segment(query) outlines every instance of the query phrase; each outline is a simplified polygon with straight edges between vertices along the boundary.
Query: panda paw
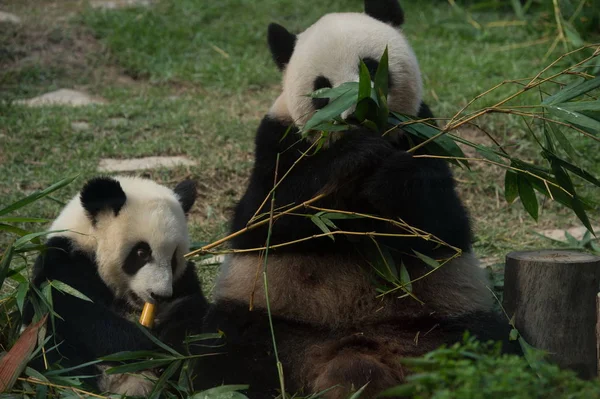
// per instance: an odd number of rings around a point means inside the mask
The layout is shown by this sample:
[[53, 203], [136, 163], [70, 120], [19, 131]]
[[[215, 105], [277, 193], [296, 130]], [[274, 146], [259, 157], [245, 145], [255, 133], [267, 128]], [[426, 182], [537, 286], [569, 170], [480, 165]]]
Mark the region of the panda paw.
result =
[[101, 384], [99, 384], [102, 391], [109, 392], [114, 394], [131, 396], [148, 397], [152, 391], [158, 377], [154, 372], [148, 371], [144, 371], [139, 373], [134, 373], [105, 375]]

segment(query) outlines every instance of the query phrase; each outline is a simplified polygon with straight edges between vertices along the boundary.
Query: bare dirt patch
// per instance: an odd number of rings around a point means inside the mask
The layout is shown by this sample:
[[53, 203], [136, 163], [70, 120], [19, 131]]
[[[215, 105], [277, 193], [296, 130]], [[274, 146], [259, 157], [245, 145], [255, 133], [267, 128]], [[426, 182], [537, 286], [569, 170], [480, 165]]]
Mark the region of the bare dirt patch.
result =
[[117, 67], [109, 63], [108, 52], [87, 28], [77, 22], [73, 17], [83, 8], [85, 3], [80, 1], [66, 2], [45, 2], [44, 8], [27, 1], [11, 5], [22, 17], [22, 24], [4, 24], [0, 30], [0, 91], [5, 95], [18, 98], [29, 97], [61, 87], [92, 91], [103, 86], [103, 81], [128, 85], [135, 83]]

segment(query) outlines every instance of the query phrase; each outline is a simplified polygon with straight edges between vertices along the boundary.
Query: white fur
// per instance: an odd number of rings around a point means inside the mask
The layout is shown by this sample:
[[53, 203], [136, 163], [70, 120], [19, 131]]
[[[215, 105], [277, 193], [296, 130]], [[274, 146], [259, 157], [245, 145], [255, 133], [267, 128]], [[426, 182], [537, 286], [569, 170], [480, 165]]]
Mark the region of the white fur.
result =
[[[96, 225], [92, 224], [81, 204], [78, 193], [67, 205], [51, 226], [51, 230], [70, 230], [65, 232], [52, 233], [50, 236], [60, 235], [69, 237], [79, 249], [87, 253], [95, 254], [99, 273], [104, 282], [114, 291], [116, 296], [126, 298], [131, 291], [146, 302], [154, 302], [150, 295], [151, 292], [168, 297], [172, 294], [172, 285], [183, 273], [186, 266], [184, 255], [189, 250], [189, 242], [186, 217], [176, 195], [173, 191], [150, 180], [132, 177], [112, 177], [119, 181], [127, 199], [116, 218], [112, 210], [101, 212], [97, 217]], [[123, 263], [133, 246], [140, 241], [146, 241], [152, 250], [152, 261], [144, 266], [134, 276], [128, 276], [122, 269]], [[171, 259], [176, 249], [177, 265], [174, 276], [171, 269]]]
[[324, 16], [306, 30], [298, 35], [293, 54], [284, 72], [283, 83], [283, 98], [278, 99], [271, 111], [271, 115], [281, 117], [286, 114], [300, 127], [308, 121], [314, 112], [310, 97], [305, 96], [312, 92], [315, 78], [320, 75], [327, 77], [334, 87], [346, 82], [359, 80], [359, 60], [368, 57], [379, 61], [387, 45], [389, 60], [389, 71], [392, 82], [388, 96], [388, 105], [391, 110], [412, 115], [417, 114], [422, 98], [422, 83], [418, 63], [412, 49], [402, 33], [395, 28], [362, 13], [333, 13]]
[[[271, 311], [275, 315], [318, 325], [348, 327], [388, 322], [404, 317], [418, 317], [434, 313], [441, 317], [454, 317], [478, 311], [487, 311], [494, 305], [486, 272], [479, 267], [479, 262], [472, 253], [466, 253], [442, 266], [426, 277], [412, 283], [413, 293], [423, 304], [411, 298], [391, 293], [379, 299], [368, 273], [371, 267], [362, 260], [351, 256], [341, 257], [337, 254], [320, 255], [304, 254], [269, 254], [268, 285]], [[249, 302], [251, 298], [254, 308], [266, 310], [266, 299], [262, 279], [256, 279], [256, 273], [262, 269], [262, 258], [252, 254], [230, 254], [223, 264], [213, 292], [216, 301], [232, 301]], [[432, 270], [419, 261], [407, 261], [406, 266], [412, 280]]]

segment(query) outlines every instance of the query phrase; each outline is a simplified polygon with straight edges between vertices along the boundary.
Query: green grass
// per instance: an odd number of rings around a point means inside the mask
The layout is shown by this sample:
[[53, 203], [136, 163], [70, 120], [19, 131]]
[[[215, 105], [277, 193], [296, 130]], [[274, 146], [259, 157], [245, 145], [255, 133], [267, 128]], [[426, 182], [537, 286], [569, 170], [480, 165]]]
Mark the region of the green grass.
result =
[[[0, 101], [24, 98], [62, 87], [83, 89], [108, 99], [108, 105], [81, 108], [49, 107], [34, 109], [3, 103], [0, 113], [0, 193], [4, 204], [71, 174], [81, 173], [81, 180], [55, 195], [64, 202], [77, 191], [84, 179], [95, 175], [99, 158], [120, 158], [159, 155], [187, 155], [199, 163], [195, 167], [144, 172], [149, 176], [173, 187], [180, 179], [191, 176], [200, 182], [199, 198], [190, 218], [193, 241], [211, 241], [225, 234], [231, 209], [241, 195], [252, 164], [253, 136], [260, 119], [276, 96], [280, 75], [270, 58], [266, 42], [266, 27], [270, 21], [281, 23], [294, 32], [301, 31], [327, 12], [362, 10], [360, 2], [345, 0], [323, 2], [229, 0], [214, 3], [201, 0], [160, 1], [152, 7], [102, 11], [65, 1], [25, 2], [10, 0], [6, 10], [23, 16], [23, 26], [0, 25], [0, 53], [11, 56], [0, 60]], [[560, 53], [543, 60], [551, 42], [509, 50], [505, 48], [537, 39], [541, 36], [529, 27], [488, 28], [476, 29], [444, 1], [403, 2], [406, 18], [405, 32], [419, 58], [424, 78], [426, 99], [437, 116], [450, 117], [472, 98], [503, 80], [531, 77]], [[508, 207], [503, 199], [503, 173], [487, 165], [475, 165], [472, 171], [457, 170], [460, 191], [473, 216], [477, 240], [475, 247], [479, 254], [499, 260], [510, 250], [551, 245], [530, 233], [531, 228], [566, 227], [579, 223], [570, 213], [551, 203], [544, 204], [539, 224], [530, 219], [519, 204]], [[496, 116], [483, 119], [480, 123], [503, 143], [510, 143], [526, 158], [538, 156], [518, 117]], [[583, 138], [574, 139], [586, 166], [600, 173], [600, 159], [597, 143]], [[61, 206], [51, 201], [44, 201], [25, 210], [31, 216], [54, 218]], [[472, 14], [482, 26], [489, 22], [514, 19], [513, 14], [496, 11]], [[495, 103], [516, 89], [510, 85], [491, 93], [473, 107], [477, 108]], [[462, 132], [472, 140], [485, 142], [482, 134], [470, 130]], [[74, 130], [72, 122], [88, 122], [89, 130]], [[520, 101], [536, 100], [539, 93], [524, 95]]]

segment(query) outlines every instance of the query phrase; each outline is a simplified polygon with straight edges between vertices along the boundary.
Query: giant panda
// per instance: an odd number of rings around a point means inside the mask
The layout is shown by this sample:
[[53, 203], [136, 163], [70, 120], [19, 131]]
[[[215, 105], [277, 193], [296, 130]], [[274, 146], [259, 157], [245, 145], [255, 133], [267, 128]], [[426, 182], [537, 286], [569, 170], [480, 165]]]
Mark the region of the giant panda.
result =
[[[196, 199], [196, 184], [190, 180], [183, 181], [172, 190], [147, 179], [132, 177], [97, 177], [88, 181], [81, 190], [65, 207], [51, 225], [45, 251], [36, 260], [33, 271], [33, 283], [38, 289], [47, 281], [57, 280], [70, 286], [92, 300], [88, 301], [52, 288], [51, 302], [55, 316], [49, 331], [57, 348], [46, 352], [49, 364], [59, 363], [66, 368], [77, 366], [117, 352], [158, 349], [127, 316], [139, 314], [145, 302], [155, 303], [159, 307], [156, 335], [166, 334], [176, 344], [184, 338], [186, 328], [193, 329], [196, 316], [201, 315], [207, 304], [200, 287], [193, 263], [183, 259], [189, 248], [186, 214]], [[108, 375], [103, 372], [110, 366], [102, 363], [98, 367], [94, 365], [75, 369], [75, 375], [99, 375], [90, 385], [97, 390], [133, 396], [145, 396], [152, 390], [155, 373], [148, 371], [137, 374]], [[31, 320], [37, 297], [33, 296], [24, 319], [27, 323]], [[178, 308], [175, 312], [159, 311], [162, 309]], [[186, 305], [178, 307], [172, 306], [175, 302]], [[191, 309], [194, 317], [187, 317]]]
[[[309, 216], [318, 210], [303, 207], [272, 222], [267, 268], [267, 287], [261, 277], [265, 252], [251, 250], [265, 247], [269, 225], [251, 229], [231, 239], [232, 252], [222, 266], [213, 292], [214, 300], [204, 320], [204, 332], [222, 332], [224, 342], [209, 349], [220, 356], [198, 358], [197, 388], [206, 388], [219, 384], [249, 384], [249, 398], [274, 398], [280, 386], [274, 346], [283, 370], [286, 391], [290, 394], [310, 395], [321, 392], [324, 399], [340, 399], [366, 385], [361, 398], [372, 398], [385, 389], [403, 382], [410, 370], [400, 363], [401, 358], [419, 356], [442, 345], [460, 341], [466, 331], [482, 340], [503, 340], [505, 351], [519, 351], [515, 343], [508, 341], [510, 325], [493, 310], [494, 304], [486, 276], [472, 252], [470, 219], [457, 194], [449, 166], [444, 160], [414, 157], [407, 151], [408, 141], [385, 137], [361, 126], [343, 132], [318, 151], [308, 151], [315, 136], [302, 139], [297, 132], [324, 102], [305, 96], [314, 90], [358, 79], [360, 58], [374, 71], [378, 59], [388, 45], [390, 70], [389, 108], [411, 115], [431, 112], [422, 104], [420, 70], [413, 52], [398, 26], [403, 22], [403, 12], [396, 0], [365, 0], [365, 13], [327, 14], [297, 37], [278, 25], [269, 26], [268, 36], [273, 58], [283, 70], [283, 90], [257, 129], [255, 144], [255, 161], [247, 190], [235, 208], [231, 229], [235, 233], [268, 214], [271, 207], [270, 193], [277, 173], [278, 185], [273, 195], [273, 209], [277, 212], [302, 203], [322, 193], [325, 197], [312, 204], [320, 209], [333, 209], [376, 216], [381, 219], [358, 217], [334, 220], [337, 229], [366, 234], [302, 239], [323, 233]], [[373, 267], [377, 259], [372, 254], [384, 247], [398, 269], [404, 265], [412, 281], [411, 296], [399, 291], [379, 297], [376, 287], [382, 284]], [[414, 251], [441, 261], [455, 252], [426, 239], [411, 237], [410, 231], [382, 219], [401, 220], [436, 237], [462, 251], [462, 255], [433, 271]], [[270, 332], [269, 309], [272, 315], [273, 340]], [[369, 237], [369, 231], [382, 234]], [[268, 287], [269, 307], [265, 296]]]

